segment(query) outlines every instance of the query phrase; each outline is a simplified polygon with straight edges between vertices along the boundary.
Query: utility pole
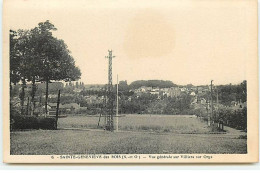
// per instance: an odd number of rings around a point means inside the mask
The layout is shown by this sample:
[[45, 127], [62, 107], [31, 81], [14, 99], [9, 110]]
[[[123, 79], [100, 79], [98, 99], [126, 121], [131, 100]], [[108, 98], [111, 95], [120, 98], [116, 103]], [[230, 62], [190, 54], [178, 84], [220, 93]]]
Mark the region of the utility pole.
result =
[[217, 114], [218, 116], [219, 103], [218, 92], [218, 88], [216, 88], [217, 94], [217, 99], [216, 97], [217, 101], [216, 99], [217, 105]]
[[26, 115], [29, 115], [29, 98], [28, 96], [27, 105]]
[[58, 95], [57, 102], [56, 115], [55, 127], [57, 131], [58, 121], [59, 111], [60, 97], [60, 90], [58, 90]]
[[119, 90], [118, 81], [118, 74], [117, 76], [117, 102], [116, 115], [116, 130], [118, 133], [118, 126], [119, 122], [118, 111], [119, 106], [118, 95], [118, 88]]
[[213, 80], [211, 80], [211, 122], [213, 118]]
[[113, 117], [114, 112], [113, 107], [114, 107], [113, 102], [114, 101], [113, 97], [113, 93], [112, 76], [112, 60], [115, 56], [112, 55], [112, 50], [108, 50], [109, 54], [110, 55], [105, 57], [108, 58], [108, 83], [107, 90], [108, 100], [108, 104], [107, 109], [108, 107], [108, 113], [106, 117], [106, 122], [105, 129], [109, 131], [113, 131], [114, 130]]
[[[207, 97], [207, 108], [206, 106], [208, 120], [208, 126], [212, 125], [211, 124], [211, 121], [209, 111], [209, 92], [208, 90]], [[208, 89], [209, 89], [209, 88], [208, 87]]]

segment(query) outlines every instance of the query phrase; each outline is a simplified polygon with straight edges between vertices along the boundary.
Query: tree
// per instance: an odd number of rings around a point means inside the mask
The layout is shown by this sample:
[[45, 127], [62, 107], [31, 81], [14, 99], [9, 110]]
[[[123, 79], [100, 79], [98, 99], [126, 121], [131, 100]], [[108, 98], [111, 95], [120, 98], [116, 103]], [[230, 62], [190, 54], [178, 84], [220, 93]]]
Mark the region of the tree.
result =
[[118, 87], [120, 87], [118, 89], [120, 90], [118, 91], [127, 92], [129, 91], [129, 87], [127, 83], [127, 81], [119, 81]]
[[25, 112], [24, 111], [24, 100], [25, 96], [26, 80], [27, 79], [30, 68], [28, 65], [30, 62], [31, 53], [30, 44], [30, 34], [29, 30], [19, 30], [17, 31], [10, 31], [10, 81], [15, 84], [19, 82], [20, 81], [22, 81], [22, 92], [20, 93], [21, 107], [21, 112], [22, 116]]
[[11, 29], [9, 34], [10, 36], [10, 89], [12, 89], [12, 83], [15, 84], [19, 82], [20, 81], [19, 66], [19, 60], [20, 60], [18, 55], [18, 51], [16, 47], [17, 39], [17, 32], [12, 30]]
[[66, 81], [71, 81], [78, 80], [81, 75], [79, 68], [75, 66], [75, 62], [63, 40], [53, 37], [52, 32], [53, 31], [57, 30], [54, 25], [47, 20], [46, 22], [42, 22], [38, 24], [38, 26], [30, 30], [26, 30], [10, 31], [10, 74], [11, 82], [15, 84], [20, 81], [22, 81], [22, 91], [20, 95], [22, 110], [21, 109], [22, 114], [24, 113], [23, 109], [25, 93], [24, 90], [26, 86], [27, 80], [32, 82], [31, 100], [34, 101], [34, 97], [36, 92], [36, 81], [42, 82], [46, 82], [45, 105], [45, 110], [47, 114], [48, 92], [48, 84], [52, 81], [58, 81], [62, 80]]
[[247, 100], [247, 82], [245, 79], [240, 85], [241, 90], [240, 94], [241, 92], [241, 98], [242, 102], [246, 102]]
[[52, 31], [57, 30], [54, 25], [47, 20], [46, 22], [39, 23], [37, 28], [36, 26], [32, 31], [33, 33], [34, 43], [35, 41], [34, 48], [35, 52], [38, 59], [39, 67], [38, 71], [39, 73], [39, 80], [46, 82], [45, 105], [45, 111], [47, 115], [48, 92], [48, 85], [51, 80], [59, 81], [64, 80], [65, 82], [69, 81], [73, 81], [79, 79], [81, 75], [79, 68], [75, 66], [75, 62], [63, 40], [56, 38], [52, 36]]

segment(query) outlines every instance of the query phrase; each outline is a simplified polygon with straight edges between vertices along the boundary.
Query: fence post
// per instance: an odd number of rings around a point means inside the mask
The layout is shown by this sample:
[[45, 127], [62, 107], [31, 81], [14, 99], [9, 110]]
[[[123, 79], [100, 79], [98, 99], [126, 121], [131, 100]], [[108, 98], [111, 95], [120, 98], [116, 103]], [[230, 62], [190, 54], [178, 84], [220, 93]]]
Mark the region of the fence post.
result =
[[27, 102], [27, 107], [26, 114], [28, 117], [29, 113], [29, 96]]
[[57, 104], [56, 113], [56, 120], [55, 124], [56, 122], [55, 126], [56, 130], [57, 130], [58, 123], [57, 125], [58, 121], [59, 110], [60, 96], [60, 91], [59, 89], [58, 94]]

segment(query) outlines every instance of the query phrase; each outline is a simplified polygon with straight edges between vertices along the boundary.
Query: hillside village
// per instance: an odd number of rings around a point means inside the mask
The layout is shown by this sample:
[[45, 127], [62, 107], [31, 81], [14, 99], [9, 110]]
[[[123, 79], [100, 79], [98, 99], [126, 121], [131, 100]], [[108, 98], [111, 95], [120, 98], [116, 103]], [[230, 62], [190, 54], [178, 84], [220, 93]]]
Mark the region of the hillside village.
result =
[[[126, 81], [119, 81], [119, 112], [123, 114], [126, 113], [137, 113], [141, 114], [145, 113], [176, 114], [190, 114], [195, 109], [199, 107], [207, 107], [210, 101], [209, 92], [210, 94], [210, 87], [206, 85], [202, 86], [184, 85], [178, 85], [172, 84], [172, 87], [156, 86], [132, 86], [132, 82], [129, 86]], [[106, 91], [105, 89], [106, 85], [96, 84], [98, 85], [87, 85], [82, 82], [69, 82], [65, 83], [59, 82], [54, 82], [49, 84], [48, 113], [50, 115], [55, 115], [57, 98], [57, 91], [61, 89], [61, 95], [60, 114], [82, 114], [86, 113], [92, 115], [99, 114], [105, 100]], [[39, 115], [44, 113], [44, 96], [45, 86], [42, 82], [37, 85], [37, 90], [34, 102], [36, 109], [32, 110], [31, 100], [29, 100], [23, 105], [29, 114], [35, 114]], [[236, 96], [231, 100], [229, 104], [223, 103], [221, 91], [222, 86], [220, 86], [219, 100], [219, 104], [231, 107], [235, 109], [246, 107], [246, 102], [236, 98]], [[19, 93], [22, 87], [18, 84], [13, 87], [13, 95], [12, 99], [13, 105], [19, 107]], [[28, 98], [30, 94], [31, 85], [28, 84], [25, 91]], [[116, 95], [116, 84], [114, 87], [114, 95]], [[216, 92], [213, 96], [215, 101]], [[164, 83], [164, 81], [157, 81], [160, 83]]]

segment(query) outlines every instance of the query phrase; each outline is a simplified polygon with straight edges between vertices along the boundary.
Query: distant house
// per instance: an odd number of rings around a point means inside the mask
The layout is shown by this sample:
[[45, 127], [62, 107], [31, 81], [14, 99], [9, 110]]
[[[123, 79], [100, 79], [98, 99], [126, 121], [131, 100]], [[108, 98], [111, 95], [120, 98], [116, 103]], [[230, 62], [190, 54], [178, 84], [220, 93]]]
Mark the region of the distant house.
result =
[[208, 92], [209, 90], [208, 86], [198, 86], [197, 88], [197, 92], [198, 94], [202, 94]]
[[180, 88], [181, 92], [183, 92], [187, 91], [187, 89], [183, 87], [184, 88]]
[[232, 108], [235, 109], [242, 109], [246, 107], [247, 107], [247, 102], [242, 103], [240, 100], [240, 102], [232, 101], [231, 104]]
[[152, 89], [152, 87], [146, 87], [146, 91], [151, 91]]
[[[47, 109], [48, 113], [48, 115], [55, 115], [56, 114], [57, 104], [58, 103], [48, 103]], [[43, 105], [43, 107], [44, 107], [44, 106]]]
[[168, 92], [169, 93], [168, 96], [171, 97], [177, 97], [181, 95], [181, 89], [177, 87], [173, 87], [169, 89]]
[[196, 93], [195, 92], [191, 92], [190, 95], [192, 96], [196, 96]]
[[80, 105], [76, 103], [70, 103], [68, 104], [60, 105], [60, 108], [66, 109], [75, 110], [80, 108]]
[[163, 91], [162, 94], [162, 96], [169, 96], [167, 94], [169, 93], [167, 91]]
[[97, 95], [93, 95], [91, 96], [86, 96], [84, 97], [88, 103], [93, 104], [98, 104], [103, 102], [103, 98], [105, 97], [98, 97]]
[[[80, 108], [80, 105], [76, 103], [71, 103], [67, 104], [60, 104], [59, 106], [59, 110], [62, 111], [72, 111], [76, 110]], [[57, 103], [48, 103], [48, 112], [51, 114], [55, 114], [57, 106]]]
[[153, 90], [155, 91], [150, 91], [150, 94], [155, 95], [159, 95], [159, 91], [157, 91]]
[[[48, 103], [48, 105], [47, 105], [47, 115], [49, 115], [51, 111], [52, 114], [56, 110], [56, 107], [54, 108], [54, 106], [53, 106], [54, 104], [51, 103]], [[42, 112], [40, 112], [44, 114], [45, 113], [45, 105], [38, 109], [41, 110]], [[53, 105], [51, 106], [51, 105]], [[51, 104], [51, 105], [50, 104]], [[37, 110], [38, 111], [38, 110]]]
[[156, 92], [160, 91], [160, 90], [157, 86], [156, 88], [152, 88], [152, 90], [150, 91]]
[[143, 86], [139, 88], [139, 91], [142, 92], [146, 92], [147, 90], [148, 89], [144, 86]]
[[164, 91], [162, 92], [168, 93], [170, 88], [162, 88], [161, 91]]
[[48, 106], [52, 109], [56, 109], [57, 105], [57, 103], [48, 103]]

